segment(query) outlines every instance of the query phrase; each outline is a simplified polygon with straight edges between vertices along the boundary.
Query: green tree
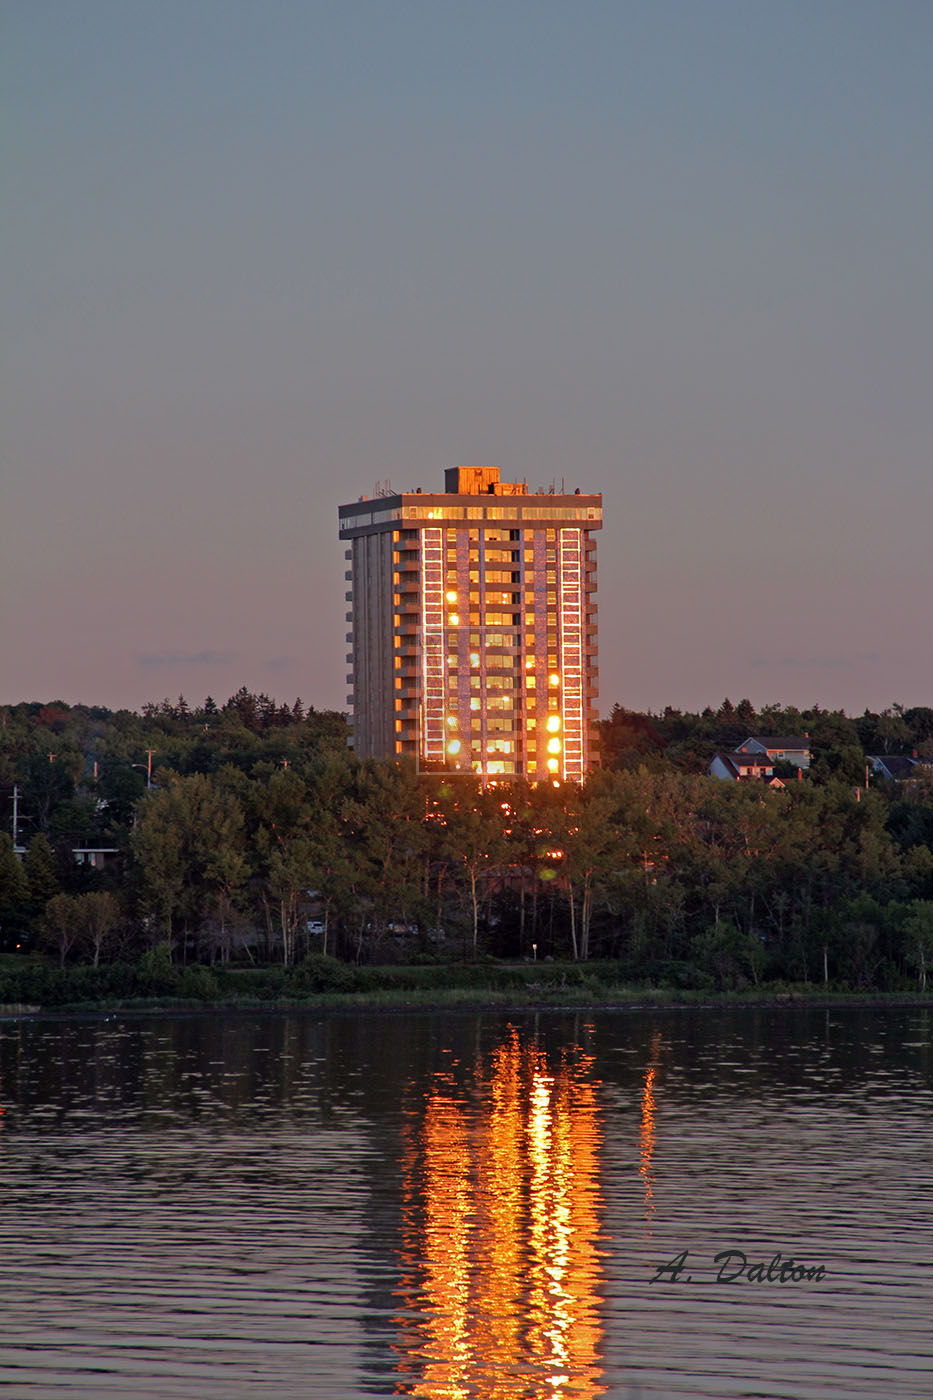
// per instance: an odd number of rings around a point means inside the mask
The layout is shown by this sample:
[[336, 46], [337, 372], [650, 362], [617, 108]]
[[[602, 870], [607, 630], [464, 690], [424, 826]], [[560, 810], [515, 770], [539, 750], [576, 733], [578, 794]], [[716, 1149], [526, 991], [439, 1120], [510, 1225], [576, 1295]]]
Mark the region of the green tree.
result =
[[314, 811], [304, 779], [292, 769], [264, 770], [251, 782], [249, 800], [257, 860], [256, 865], [262, 905], [270, 934], [277, 921], [282, 943], [283, 962], [287, 966], [295, 963], [302, 936], [310, 897], [308, 892], [315, 887]]
[[120, 923], [121, 913], [119, 902], [110, 891], [96, 891], [77, 896], [78, 916], [82, 940], [89, 949], [94, 967], [99, 965], [102, 952], [111, 940]]
[[717, 924], [708, 926], [692, 939], [691, 950], [694, 961], [700, 972], [713, 980], [718, 989], [725, 990], [735, 986], [741, 981], [743, 970], [748, 964], [747, 951], [747, 939], [731, 920], [722, 920]]
[[910, 747], [912, 739], [911, 727], [905, 718], [903, 707], [897, 705], [883, 711], [876, 717], [876, 737], [882, 754], [902, 753]]
[[127, 762], [108, 762], [102, 769], [97, 785], [98, 800], [104, 804], [104, 815], [106, 827], [118, 838], [126, 839], [137, 807], [147, 791], [147, 776], [141, 769]]
[[618, 866], [620, 853], [619, 790], [611, 775], [595, 774], [582, 789], [567, 785], [563, 789], [563, 882], [568, 896], [572, 955], [575, 960], [589, 958], [591, 926], [595, 899], [606, 892]]
[[83, 757], [70, 742], [61, 742], [61, 737], [50, 734], [43, 737], [40, 731], [33, 740], [35, 747], [21, 762], [20, 768], [23, 790], [23, 810], [29, 814], [41, 832], [51, 831], [54, 814], [59, 807], [75, 797], [76, 778], [83, 768]]
[[480, 897], [491, 877], [502, 872], [507, 856], [502, 789], [482, 789], [467, 777], [444, 786], [449, 795], [439, 803], [443, 812], [443, 846], [450, 864], [455, 886], [464, 904], [468, 902], [473, 957], [478, 953]]
[[353, 894], [353, 873], [340, 815], [343, 803], [349, 794], [351, 769], [348, 759], [348, 751], [327, 753], [310, 777], [310, 798], [314, 813], [312, 836], [314, 848], [314, 885], [317, 909], [323, 916], [322, 954], [328, 954], [334, 924], [348, 913], [352, 906]]
[[814, 711], [809, 724], [814, 755], [810, 773], [812, 781], [822, 784], [836, 779], [851, 787], [865, 784], [865, 756], [859, 740], [857, 724], [842, 712]]
[[131, 845], [135, 860], [142, 876], [142, 901], [153, 920], [152, 944], [167, 942], [171, 953], [173, 947], [173, 925], [182, 908], [188, 874], [188, 854], [185, 849], [186, 836], [189, 824], [187, 803], [178, 778], [172, 775], [164, 788], [152, 791], [140, 805], [139, 818], [132, 835]]
[[77, 897], [60, 893], [55, 895], [48, 901], [40, 925], [40, 943], [56, 950], [59, 956], [60, 965], [64, 967], [67, 956], [80, 938], [84, 925], [79, 901]]
[[933, 964], [933, 900], [913, 900], [909, 906], [910, 913], [904, 923], [903, 930], [905, 938], [905, 954], [908, 965], [916, 969], [921, 992], [926, 992], [927, 969]]
[[428, 788], [420, 781], [412, 763], [383, 763], [367, 760], [354, 769], [352, 790], [344, 802], [341, 813], [344, 838], [348, 844], [348, 857], [355, 869], [356, 913], [358, 924], [358, 957], [362, 951], [363, 934], [368, 923], [372, 950], [393, 924], [398, 929], [409, 929], [423, 904], [423, 859], [428, 839], [425, 823]]
[[659, 755], [664, 746], [664, 742], [657, 730], [651, 716], [628, 710], [615, 704], [608, 719], [600, 724], [600, 741], [601, 761], [606, 768], [633, 768], [644, 762], [646, 757]]
[[132, 849], [142, 875], [144, 902], [157, 920], [156, 942], [164, 937], [170, 944], [178, 931], [183, 936], [183, 952], [186, 956], [188, 932], [200, 929], [210, 914], [221, 910], [225, 919], [246, 877], [244, 818], [241, 803], [219, 778], [199, 773], [184, 777], [174, 773], [162, 772], [163, 786], [149, 793], [140, 806], [139, 817], [132, 839]]
[[3, 832], [0, 836], [0, 946], [10, 950], [19, 946], [26, 936], [29, 889], [28, 883], [19, 860], [15, 854], [11, 837]]
[[31, 841], [24, 858], [22, 868], [28, 887], [28, 895], [31, 911], [37, 915], [45, 909], [47, 902], [62, 889], [59, 880], [58, 862], [52, 846], [42, 833], [38, 833]]

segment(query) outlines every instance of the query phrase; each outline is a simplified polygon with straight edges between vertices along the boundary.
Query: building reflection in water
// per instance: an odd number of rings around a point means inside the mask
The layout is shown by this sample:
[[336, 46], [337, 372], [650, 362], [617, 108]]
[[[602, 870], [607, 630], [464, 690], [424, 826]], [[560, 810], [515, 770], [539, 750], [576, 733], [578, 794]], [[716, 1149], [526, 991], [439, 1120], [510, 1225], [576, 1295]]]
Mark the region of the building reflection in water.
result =
[[578, 1050], [550, 1067], [541, 1049], [513, 1032], [485, 1064], [476, 1064], [468, 1090], [450, 1074], [436, 1074], [425, 1104], [410, 1116], [402, 1164], [405, 1206], [396, 1393], [441, 1400], [505, 1400], [506, 1396], [581, 1400], [604, 1393], [600, 1352], [602, 1340], [599, 1158], [602, 1140], [591, 1058]]
[[644, 1208], [645, 1218], [650, 1224], [654, 1215], [654, 1202], [652, 1162], [656, 1139], [655, 1102], [653, 1087], [658, 1066], [661, 1042], [660, 1032], [655, 1032], [651, 1037], [649, 1060], [645, 1070], [644, 1086], [642, 1093], [639, 1147], [639, 1172], [644, 1182]]

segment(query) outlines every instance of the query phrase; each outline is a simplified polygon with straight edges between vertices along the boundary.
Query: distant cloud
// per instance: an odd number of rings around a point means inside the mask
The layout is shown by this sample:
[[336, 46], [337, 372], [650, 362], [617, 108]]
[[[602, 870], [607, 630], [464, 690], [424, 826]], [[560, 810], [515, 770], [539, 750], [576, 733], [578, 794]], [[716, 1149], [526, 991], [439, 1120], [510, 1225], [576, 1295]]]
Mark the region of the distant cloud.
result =
[[274, 670], [281, 670], [297, 664], [298, 659], [291, 656], [280, 656], [266, 660], [264, 664], [267, 668]]
[[866, 653], [847, 657], [837, 656], [754, 656], [749, 658], [749, 664], [756, 668], [800, 670], [851, 670], [861, 666], [877, 664], [882, 658], [876, 653]]
[[185, 666], [208, 666], [233, 664], [237, 658], [231, 652], [204, 650], [191, 653], [170, 652], [142, 654], [136, 658], [137, 665], [149, 669]]

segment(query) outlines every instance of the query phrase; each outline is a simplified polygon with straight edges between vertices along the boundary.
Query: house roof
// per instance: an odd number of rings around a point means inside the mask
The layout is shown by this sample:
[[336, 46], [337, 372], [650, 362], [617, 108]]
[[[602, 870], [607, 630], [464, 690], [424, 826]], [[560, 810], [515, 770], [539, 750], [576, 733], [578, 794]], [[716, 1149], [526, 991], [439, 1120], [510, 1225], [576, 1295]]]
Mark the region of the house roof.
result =
[[893, 779], [908, 777], [917, 764], [917, 760], [911, 757], [902, 755], [891, 755], [873, 756], [869, 755], [869, 761], [877, 771], [884, 771]]
[[749, 744], [753, 743], [760, 744], [769, 751], [778, 750], [810, 750], [810, 741], [808, 735], [797, 735], [795, 736], [749, 736], [739, 748], [740, 752]]
[[717, 760], [732, 773], [733, 777], [738, 777], [738, 770], [732, 760], [731, 756], [724, 753], [716, 752], [710, 762], [710, 769]]
[[766, 771], [772, 771], [773, 765], [765, 754], [735, 752], [731, 753], [717, 752], [711, 762], [718, 758], [733, 774], [737, 779], [740, 775], [740, 769], [754, 767]]

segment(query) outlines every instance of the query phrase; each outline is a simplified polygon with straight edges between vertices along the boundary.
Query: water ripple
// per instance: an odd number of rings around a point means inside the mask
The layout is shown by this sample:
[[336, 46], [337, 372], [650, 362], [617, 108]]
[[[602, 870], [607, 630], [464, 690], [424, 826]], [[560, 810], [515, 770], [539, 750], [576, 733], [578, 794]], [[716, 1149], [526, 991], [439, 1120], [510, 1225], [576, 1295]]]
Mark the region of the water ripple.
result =
[[[576, 1400], [598, 1395], [715, 1400], [735, 1396], [915, 1400], [929, 1395], [931, 1289], [928, 1259], [933, 1203], [930, 1138], [933, 1096], [928, 1012], [789, 1013], [367, 1017], [202, 1017], [7, 1023], [0, 1027], [0, 1390], [20, 1400], [239, 1400], [260, 1395], [311, 1400], [359, 1395]], [[776, 1258], [826, 1270], [822, 1281], [754, 1282]], [[717, 1281], [717, 1253], [746, 1261], [735, 1283]]]

